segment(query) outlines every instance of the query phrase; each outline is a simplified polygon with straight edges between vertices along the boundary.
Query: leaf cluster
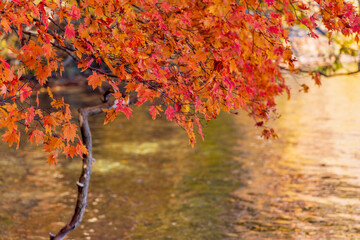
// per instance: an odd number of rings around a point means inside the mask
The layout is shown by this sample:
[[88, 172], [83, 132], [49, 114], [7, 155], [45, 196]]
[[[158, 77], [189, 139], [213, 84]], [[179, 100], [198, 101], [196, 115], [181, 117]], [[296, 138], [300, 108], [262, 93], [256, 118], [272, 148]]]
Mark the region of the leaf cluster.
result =
[[[49, 77], [64, 70], [62, 65], [63, 55], [70, 56], [82, 71], [89, 70], [93, 73], [88, 78], [88, 83], [94, 90], [107, 83], [112, 87], [115, 100], [115, 108], [104, 110], [106, 115], [105, 123], [112, 121], [120, 112], [131, 117], [131, 109], [127, 102], [130, 94], [137, 94], [137, 105], [150, 103], [149, 111], [153, 119], [163, 115], [169, 120], [175, 122], [186, 130], [192, 145], [196, 143], [195, 128], [203, 138], [202, 128], [203, 124], [217, 117], [220, 111], [233, 112], [240, 109], [248, 112], [257, 127], [263, 128], [264, 137], [276, 136], [273, 130], [266, 127], [266, 123], [276, 110], [275, 97], [285, 93], [290, 94], [281, 70], [284, 67], [296, 72], [289, 34], [292, 26], [301, 25], [309, 31], [309, 36], [316, 38], [315, 30], [320, 20], [330, 32], [340, 32], [346, 36], [353, 34], [357, 37], [360, 30], [360, 16], [353, 4], [338, 0], [315, 0], [311, 1], [297, 0], [204, 0], [200, 1], [186, 0], [181, 1], [169, 0], [40, 0], [35, 1], [15, 0], [0, 2], [0, 39], [16, 36], [18, 43], [9, 47], [18, 62], [10, 66], [5, 56], [0, 56], [0, 128], [6, 128], [1, 140], [18, 146], [20, 137], [19, 125], [24, 125], [30, 141], [43, 145], [44, 150], [49, 153], [49, 163], [56, 162], [57, 154], [64, 153], [70, 157], [86, 154], [86, 149], [79, 139], [76, 126], [72, 121], [70, 106], [61, 99], [55, 99], [49, 90], [51, 108], [46, 111], [39, 108], [39, 103], [30, 102], [31, 95], [36, 95], [39, 89], [45, 87]], [[23, 71], [34, 74], [36, 84], [21, 76]], [[320, 84], [319, 74], [313, 73], [316, 83]], [[126, 93], [121, 92], [120, 86], [125, 86]]]

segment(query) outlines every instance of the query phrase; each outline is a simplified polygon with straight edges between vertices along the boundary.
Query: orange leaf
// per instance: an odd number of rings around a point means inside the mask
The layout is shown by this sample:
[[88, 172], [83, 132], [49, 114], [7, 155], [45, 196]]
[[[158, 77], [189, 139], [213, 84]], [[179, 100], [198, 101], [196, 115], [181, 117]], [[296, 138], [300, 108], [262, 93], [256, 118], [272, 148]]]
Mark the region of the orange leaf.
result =
[[71, 124], [67, 124], [63, 127], [62, 131], [63, 129], [64, 138], [69, 141], [73, 142], [76, 135], [76, 128], [77, 128], [75, 124], [69, 123]]
[[39, 144], [42, 139], [43, 141], [44, 134], [43, 132], [37, 129], [34, 129], [36, 130], [30, 132], [29, 137], [29, 139], [31, 143], [35, 142], [37, 146]]
[[8, 131], [1, 136], [3, 136], [2, 140], [5, 142], [8, 142], [10, 147], [14, 144], [12, 143], [16, 143], [18, 144], [17, 148], [18, 148], [20, 139], [20, 133], [19, 133], [14, 129]]
[[46, 162], [51, 166], [52, 165], [58, 164], [57, 163], [57, 161], [58, 153], [52, 153], [47, 155], [48, 158]]
[[113, 109], [103, 109], [103, 110], [105, 113], [105, 118], [104, 125], [108, 123], [113, 121], [115, 119], [118, 114], [118, 112], [117, 112]]
[[102, 83], [105, 79], [105, 75], [95, 73], [97, 72], [94, 72], [94, 70], [92, 75], [88, 77], [88, 81], [89, 85], [91, 85], [94, 90], [97, 87], [102, 85]]
[[73, 158], [77, 153], [76, 147], [69, 145], [67, 145], [64, 150], [64, 152], [66, 155], [66, 157], [70, 157], [69, 156]]
[[63, 107], [65, 104], [63, 100], [58, 100], [54, 99], [51, 103], [51, 107], [52, 105], [53, 107], [58, 109]]
[[56, 150], [57, 149], [62, 149], [64, 148], [64, 144], [61, 138], [50, 136], [52, 137], [45, 137], [46, 140], [44, 142], [43, 148], [45, 152], [52, 152]]
[[88, 154], [88, 151], [85, 145], [81, 143], [78, 142], [76, 146], [76, 151], [78, 155], [82, 156], [84, 154]]

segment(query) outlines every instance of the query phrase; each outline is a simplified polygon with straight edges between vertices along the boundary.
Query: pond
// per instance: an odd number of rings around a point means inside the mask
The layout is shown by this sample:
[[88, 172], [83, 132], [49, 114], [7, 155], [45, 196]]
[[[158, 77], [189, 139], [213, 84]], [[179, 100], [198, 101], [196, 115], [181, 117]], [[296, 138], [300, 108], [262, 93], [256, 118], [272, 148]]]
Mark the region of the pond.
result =
[[[282, 116], [271, 124], [277, 131], [280, 139], [265, 141], [259, 137], [259, 132], [244, 113], [236, 115], [222, 114], [218, 119], [211, 122], [205, 129], [206, 137], [204, 142], [200, 141], [194, 149], [189, 146], [185, 131], [164, 119], [152, 120], [150, 114], [143, 108], [134, 108], [134, 117], [129, 121], [122, 117], [107, 126], [103, 125], [103, 115], [90, 118], [93, 135], [95, 159], [87, 208], [83, 221], [77, 229], [70, 233], [67, 239], [148, 239], [152, 240], [181, 239], [360, 239], [360, 123], [360, 87], [356, 76], [324, 79], [322, 88], [311, 87], [310, 93], [297, 93], [299, 86], [295, 83], [307, 81], [289, 76], [294, 90], [291, 99], [279, 98], [279, 112]], [[62, 159], [58, 165], [49, 167], [45, 162], [47, 157], [37, 146], [29, 145], [25, 139], [18, 150], [10, 149], [5, 143], [0, 144], [0, 239], [49, 239], [48, 232], [57, 232], [72, 215], [77, 191], [76, 184], [81, 166], [80, 159]], [[76, 107], [83, 103], [90, 105], [99, 100], [77, 88], [68, 88], [57, 92]]]

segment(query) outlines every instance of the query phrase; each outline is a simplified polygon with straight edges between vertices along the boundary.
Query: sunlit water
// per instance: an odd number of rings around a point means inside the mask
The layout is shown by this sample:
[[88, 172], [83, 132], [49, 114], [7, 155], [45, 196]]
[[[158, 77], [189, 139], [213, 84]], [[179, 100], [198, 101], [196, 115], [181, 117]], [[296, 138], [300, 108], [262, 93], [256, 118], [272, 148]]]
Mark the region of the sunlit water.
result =
[[[90, 118], [93, 134], [95, 162], [91, 181], [88, 207], [81, 225], [69, 235], [68, 239], [152, 239], [156, 240], [175, 239], [326, 239], [360, 239], [360, 87], [357, 76], [325, 79], [321, 88], [312, 87], [309, 94], [295, 93], [299, 87], [295, 84], [292, 98], [289, 102], [284, 98], [279, 99], [279, 112], [283, 116], [272, 123], [279, 136], [277, 140], [265, 141], [259, 138], [259, 133], [245, 115], [223, 115], [206, 128], [206, 140], [192, 149], [183, 130], [163, 119], [153, 121], [147, 111], [135, 108], [134, 117], [129, 121], [122, 118], [107, 126], [103, 126], [103, 117]], [[24, 141], [19, 151], [11, 150], [4, 144], [0, 144], [0, 239], [48, 239], [48, 233], [58, 231], [73, 213], [76, 190], [76, 183], [81, 165], [79, 160], [62, 159], [60, 164], [50, 168], [45, 162], [46, 158], [42, 151]], [[82, 101], [89, 105], [97, 101], [99, 97], [92, 97], [77, 89], [67, 89], [61, 93], [67, 101], [79, 107]]]

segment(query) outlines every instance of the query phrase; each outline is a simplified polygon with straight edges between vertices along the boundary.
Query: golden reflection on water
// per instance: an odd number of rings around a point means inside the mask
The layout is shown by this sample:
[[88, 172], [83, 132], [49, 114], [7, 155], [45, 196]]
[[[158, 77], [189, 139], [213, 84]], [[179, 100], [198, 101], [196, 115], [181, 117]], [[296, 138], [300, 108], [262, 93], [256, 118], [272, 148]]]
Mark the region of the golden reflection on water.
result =
[[[259, 138], [259, 133], [244, 114], [236, 116], [223, 115], [206, 128], [206, 140], [198, 144], [195, 149], [191, 149], [184, 131], [163, 119], [153, 121], [147, 111], [137, 108], [131, 121], [121, 118], [108, 126], [103, 126], [103, 117], [91, 118], [93, 136], [95, 163], [90, 187], [89, 204], [82, 223], [67, 239], [99, 240], [104, 239], [148, 239], [153, 240], [178, 239], [182, 240], [229, 239], [360, 239], [360, 167], [360, 87], [356, 76], [348, 77], [324, 79], [321, 89], [313, 86], [308, 94], [296, 93], [298, 86], [294, 83], [292, 100], [279, 99], [279, 112], [283, 116], [272, 123], [280, 138], [276, 140], [265, 141]], [[10, 150], [4, 144], [0, 144], [0, 239], [48, 239], [48, 231], [57, 231], [72, 214], [76, 191], [76, 183], [80, 168], [80, 160], [62, 160], [57, 167], [48, 167], [45, 163], [45, 154], [35, 147], [23, 143], [20, 151]], [[80, 106], [83, 101], [90, 105], [99, 100], [75, 88], [57, 93], [76, 106]], [[309, 81], [304, 78], [298, 82]]]
[[242, 177], [247, 183], [246, 188], [239, 188], [234, 194], [234, 204], [238, 210], [238, 216], [236, 224], [236, 232], [245, 239], [360, 239], [360, 143], [360, 88], [358, 77], [346, 77], [323, 79], [323, 86], [319, 89], [313, 85], [309, 94], [295, 94], [290, 101], [280, 100], [279, 105], [282, 117], [273, 123], [279, 134], [280, 139], [264, 143], [254, 138], [251, 150], [247, 149], [249, 138], [253, 138], [253, 130], [247, 133], [248, 138], [240, 141], [236, 145], [237, 149], [244, 152], [237, 160], [243, 163], [247, 174]]
[[[196, 149], [192, 149], [188, 144], [186, 133], [178, 127], [164, 119], [153, 121], [147, 110], [135, 108], [131, 121], [121, 118], [107, 126], [103, 126], [103, 117], [94, 117], [90, 119], [93, 138], [93, 147], [95, 160], [91, 180], [87, 211], [80, 226], [70, 234], [68, 239], [185, 239], [221, 239], [226, 236], [227, 222], [222, 220], [221, 216], [226, 216], [230, 194], [238, 185], [235, 179], [230, 177], [232, 169], [239, 166], [232, 158], [231, 144], [235, 139], [231, 118], [222, 117], [207, 129], [207, 141], [198, 145]], [[8, 150], [5, 144], [0, 145], [0, 194], [0, 239], [48, 239], [48, 232], [58, 231], [71, 216], [73, 211], [76, 193], [76, 183], [81, 165], [79, 160], [61, 160], [57, 167], [49, 167], [45, 162], [46, 157], [40, 150], [23, 142], [20, 151]], [[65, 100], [78, 107], [83, 100], [90, 105], [99, 100], [97, 96], [93, 98], [78, 89], [69, 89], [64, 92], [57, 92], [58, 97], [64, 95]]]

